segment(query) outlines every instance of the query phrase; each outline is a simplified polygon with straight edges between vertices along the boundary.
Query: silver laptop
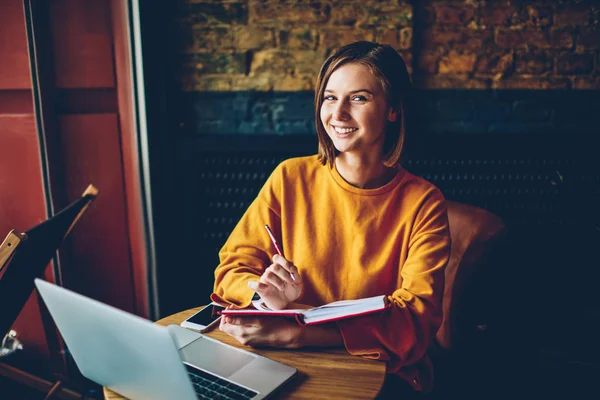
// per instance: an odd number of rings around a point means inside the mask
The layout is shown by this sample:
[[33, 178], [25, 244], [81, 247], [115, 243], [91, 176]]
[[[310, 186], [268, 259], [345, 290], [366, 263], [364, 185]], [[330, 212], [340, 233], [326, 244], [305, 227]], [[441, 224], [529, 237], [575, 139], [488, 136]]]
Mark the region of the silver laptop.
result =
[[35, 279], [35, 284], [66, 343], [77, 365], [84, 376], [130, 399], [217, 399], [262, 399], [268, 396], [296, 373], [296, 369], [247, 351], [236, 348], [195, 332], [176, 325], [158, 326], [144, 319], [39, 279]]

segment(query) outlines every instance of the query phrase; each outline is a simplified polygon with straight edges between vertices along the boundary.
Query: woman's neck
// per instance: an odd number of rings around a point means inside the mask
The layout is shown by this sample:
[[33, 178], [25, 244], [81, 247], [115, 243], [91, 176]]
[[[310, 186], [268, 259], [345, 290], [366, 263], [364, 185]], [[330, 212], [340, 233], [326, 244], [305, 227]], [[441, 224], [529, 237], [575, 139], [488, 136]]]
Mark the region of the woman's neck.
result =
[[392, 180], [398, 171], [394, 168], [386, 167], [382, 162], [380, 158], [372, 159], [356, 156], [346, 153], [338, 155], [335, 160], [335, 167], [342, 178], [351, 185], [363, 189], [373, 189], [383, 186]]

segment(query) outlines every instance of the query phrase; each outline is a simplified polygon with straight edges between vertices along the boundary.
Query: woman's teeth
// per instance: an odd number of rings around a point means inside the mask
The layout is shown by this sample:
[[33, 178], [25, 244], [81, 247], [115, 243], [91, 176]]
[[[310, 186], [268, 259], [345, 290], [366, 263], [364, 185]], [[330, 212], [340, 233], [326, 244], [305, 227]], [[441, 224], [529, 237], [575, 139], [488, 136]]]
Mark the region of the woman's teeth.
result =
[[354, 131], [358, 129], [359, 128], [344, 128], [334, 127], [334, 130], [338, 133], [342, 134], [346, 134]]

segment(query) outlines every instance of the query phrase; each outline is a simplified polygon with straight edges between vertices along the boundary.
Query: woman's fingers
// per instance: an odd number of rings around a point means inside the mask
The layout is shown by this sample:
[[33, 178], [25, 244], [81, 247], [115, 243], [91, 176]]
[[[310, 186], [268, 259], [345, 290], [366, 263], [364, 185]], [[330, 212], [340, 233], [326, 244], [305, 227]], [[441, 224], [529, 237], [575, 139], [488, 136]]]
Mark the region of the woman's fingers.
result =
[[286, 259], [282, 256], [277, 254], [273, 258], [273, 264], [269, 267], [283, 280], [291, 284], [296, 283], [299, 278], [298, 270], [296, 266], [290, 261]]
[[265, 271], [265, 273], [261, 277], [261, 282], [269, 284], [273, 286], [277, 289], [281, 291], [285, 290], [286, 284], [290, 284], [292, 283], [291, 279], [286, 271], [278, 265], [275, 264]]
[[269, 285], [265, 283], [258, 281], [249, 281], [248, 283], [248, 287], [256, 292], [260, 295], [262, 291], [264, 293], [269, 287]]

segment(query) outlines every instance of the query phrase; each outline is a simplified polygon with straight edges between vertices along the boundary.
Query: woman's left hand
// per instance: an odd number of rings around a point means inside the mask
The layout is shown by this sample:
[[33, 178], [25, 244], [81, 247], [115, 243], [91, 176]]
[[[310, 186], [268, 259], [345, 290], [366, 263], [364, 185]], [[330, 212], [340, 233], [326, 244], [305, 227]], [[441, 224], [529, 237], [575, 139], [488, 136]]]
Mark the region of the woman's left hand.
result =
[[257, 347], [261, 346], [283, 348], [296, 348], [301, 346], [299, 341], [303, 327], [299, 325], [296, 321], [284, 318], [272, 317], [266, 317], [260, 318], [252, 316], [228, 316], [224, 315], [221, 319], [220, 324], [220, 330], [230, 335], [243, 345]]

